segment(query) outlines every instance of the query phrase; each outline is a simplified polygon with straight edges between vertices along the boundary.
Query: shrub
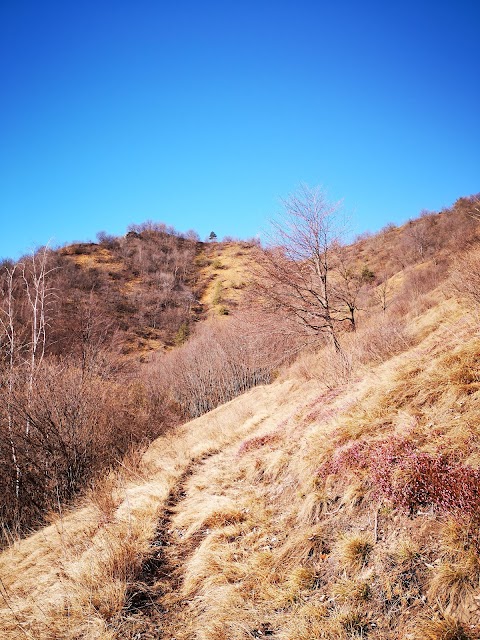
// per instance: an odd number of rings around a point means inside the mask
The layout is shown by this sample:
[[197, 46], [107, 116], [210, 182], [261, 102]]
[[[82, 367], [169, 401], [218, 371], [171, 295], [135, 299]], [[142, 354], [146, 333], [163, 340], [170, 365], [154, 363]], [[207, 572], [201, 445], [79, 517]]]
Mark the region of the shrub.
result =
[[249, 439], [244, 441], [241, 445], [238, 451], [238, 455], [240, 456], [250, 451], [254, 450], [259, 449], [267, 444], [272, 444], [276, 443], [279, 439], [279, 435], [275, 433], [269, 433], [262, 436], [253, 437]]
[[187, 341], [190, 334], [190, 328], [188, 322], [184, 321], [180, 326], [175, 336], [174, 340], [175, 346], [179, 346], [183, 344]]
[[442, 454], [435, 456], [414, 449], [414, 445], [407, 441], [399, 439], [385, 444], [379, 448], [371, 466], [372, 478], [377, 488], [398, 507], [405, 509], [412, 513], [418, 508], [431, 507], [444, 512], [453, 512], [480, 519], [480, 471], [457, 463], [451, 454]]
[[161, 389], [165, 388], [173, 404], [185, 418], [195, 418], [259, 384], [271, 382], [272, 366], [269, 343], [263, 343], [263, 336], [259, 336], [253, 341], [238, 331], [238, 326], [226, 319], [200, 327], [190, 339], [179, 348], [160, 358], [152, 370], [153, 376]]
[[388, 440], [368, 442], [361, 440], [343, 447], [336, 452], [332, 459], [322, 465], [318, 471], [319, 476], [324, 477], [330, 474], [340, 474], [346, 469], [357, 471], [368, 471], [373, 485], [377, 492], [390, 500], [394, 506], [412, 513], [420, 508], [432, 507], [439, 512], [453, 513], [460, 517], [480, 522], [480, 470], [459, 463], [452, 453], [439, 453], [437, 456], [417, 450], [413, 441], [403, 438], [393, 437]]
[[362, 270], [361, 274], [361, 278], [363, 282], [371, 282], [375, 280], [375, 273], [370, 269], [368, 265], [365, 265]]
[[336, 475], [342, 472], [346, 469], [364, 469], [368, 467], [370, 461], [369, 457], [371, 454], [371, 445], [365, 441], [357, 441], [352, 444], [349, 444], [337, 449], [333, 457], [322, 465], [317, 472], [320, 477], [325, 478], [329, 475]]
[[214, 293], [213, 295], [212, 302], [214, 305], [218, 305], [222, 303], [223, 299], [223, 289], [222, 282], [218, 281], [215, 287]]

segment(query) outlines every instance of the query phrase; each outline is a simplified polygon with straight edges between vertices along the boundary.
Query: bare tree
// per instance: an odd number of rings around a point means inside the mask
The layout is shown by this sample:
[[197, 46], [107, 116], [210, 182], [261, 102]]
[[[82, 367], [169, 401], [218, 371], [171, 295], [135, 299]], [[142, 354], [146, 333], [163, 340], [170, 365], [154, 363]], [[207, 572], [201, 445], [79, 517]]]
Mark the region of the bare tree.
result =
[[437, 219], [436, 215], [423, 209], [418, 219], [409, 221], [404, 230], [401, 248], [403, 255], [401, 259], [404, 264], [412, 263], [422, 262], [430, 255], [434, 253], [438, 243], [436, 236], [436, 227]]
[[[27, 403], [29, 402], [33, 388], [35, 376], [44, 358], [46, 345], [47, 312], [50, 299], [54, 293], [47, 285], [47, 277], [51, 271], [47, 269], [48, 248], [44, 247], [36, 253], [33, 253], [30, 260], [22, 265], [22, 278], [24, 283], [27, 300], [31, 315], [31, 338], [29, 346], [29, 368], [27, 392]], [[26, 436], [29, 432], [29, 422], [27, 418], [26, 427]]]
[[[47, 268], [47, 247], [22, 263], [14, 264], [6, 264], [2, 275], [0, 303], [0, 343], [2, 347], [2, 358], [4, 366], [4, 376], [3, 385], [5, 392], [4, 411], [12, 464], [14, 469], [15, 501], [19, 506], [22, 472], [26, 465], [21, 459], [18, 439], [19, 435], [14, 416], [14, 398], [24, 365], [27, 364], [26, 397], [26, 405], [30, 404], [34, 386], [35, 375], [44, 357], [46, 342], [46, 314], [50, 292], [46, 284]], [[20, 318], [23, 302], [29, 310], [30, 340], [26, 335], [26, 327]], [[30, 431], [30, 421], [27, 416], [25, 426], [25, 435], [28, 439]]]
[[472, 198], [473, 202], [471, 214], [471, 216], [474, 220], [479, 221], [480, 221], [480, 195], [477, 195]]
[[471, 302], [476, 305], [480, 305], [480, 249], [477, 247], [464, 254], [456, 260], [451, 277], [451, 281], [454, 289]]
[[391, 296], [393, 288], [389, 276], [385, 273], [383, 273], [380, 278], [380, 282], [375, 289], [373, 293], [373, 299], [375, 303], [380, 305], [384, 315], [387, 309], [390, 305], [392, 301], [392, 296]]
[[15, 362], [17, 353], [17, 337], [15, 323], [14, 277], [18, 264], [11, 267], [5, 266], [5, 278], [2, 293], [3, 304], [0, 308], [0, 327], [2, 331], [3, 340], [0, 340], [5, 345], [6, 357], [6, 411], [8, 435], [13, 465], [15, 469], [15, 493], [17, 504], [19, 499], [21, 472], [17, 452], [14, 435], [13, 411], [12, 407], [15, 367]]
[[341, 351], [337, 333], [339, 319], [334, 306], [334, 292], [331, 279], [332, 261], [333, 253], [339, 245], [345, 232], [345, 226], [339, 203], [330, 203], [321, 188], [302, 185], [298, 190], [283, 201], [284, 211], [280, 218], [272, 222], [273, 234], [270, 240], [270, 248], [260, 253], [260, 267], [256, 282], [257, 292], [270, 310], [283, 312], [309, 334], [328, 336], [336, 351]]

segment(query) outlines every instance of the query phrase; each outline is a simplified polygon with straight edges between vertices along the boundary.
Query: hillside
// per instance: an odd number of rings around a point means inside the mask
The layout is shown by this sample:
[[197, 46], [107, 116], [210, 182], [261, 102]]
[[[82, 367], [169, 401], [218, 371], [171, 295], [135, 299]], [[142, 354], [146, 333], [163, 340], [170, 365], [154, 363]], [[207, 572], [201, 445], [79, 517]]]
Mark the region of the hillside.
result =
[[[1, 517], [0, 546], [44, 523], [46, 512], [68, 503], [121, 460], [128, 450], [142, 446], [191, 415], [190, 398], [183, 398], [186, 384], [170, 372], [173, 366], [187, 375], [194, 365], [182, 351], [173, 364], [171, 354], [217, 318], [221, 328], [227, 315], [245, 306], [242, 296], [254, 246], [246, 242], [202, 243], [192, 232], [183, 236], [162, 224], [149, 222], [133, 227], [124, 237], [115, 238], [99, 233], [99, 243], [75, 244], [54, 250], [46, 247], [15, 262], [4, 260], [0, 265], [0, 451]], [[218, 398], [207, 400], [207, 409], [234, 396], [234, 389], [226, 389]], [[255, 367], [246, 374], [243, 391], [257, 375]], [[229, 336], [230, 350], [239, 341]], [[202, 338], [212, 341], [207, 327]]]
[[[360, 239], [346, 250], [362, 275], [362, 299], [357, 330], [343, 332], [338, 354], [325, 342], [305, 350], [269, 384], [260, 385], [159, 437], [143, 451], [133, 451], [74, 507], [53, 511], [50, 524], [27, 538], [13, 542], [0, 556], [2, 638], [64, 638], [212, 640], [271, 637], [281, 640], [345, 639], [478, 640], [480, 636], [480, 444], [479, 421], [480, 379], [480, 329], [478, 304], [479, 226], [464, 199], [452, 211], [427, 215], [401, 228], [388, 228], [379, 235]], [[203, 288], [206, 301], [220, 282], [234, 282], [229, 250], [201, 268], [210, 285]], [[237, 361], [247, 342], [229, 360], [226, 356], [232, 333], [224, 338], [221, 360], [196, 361], [197, 380], [213, 363]], [[184, 367], [202, 333], [172, 353], [172, 367]], [[214, 355], [211, 342], [199, 342], [198, 353]], [[282, 348], [278, 341], [265, 343], [271, 352]], [[260, 372], [258, 361], [248, 371]], [[258, 342], [254, 352], [264, 359]]]
[[[201, 242], [191, 234], [184, 237], [162, 224], [144, 223], [120, 238], [104, 236], [98, 244], [73, 244], [50, 253], [51, 287], [57, 291], [68, 291], [68, 298], [57, 300], [51, 311], [59, 335], [51, 336], [51, 349], [54, 353], [72, 346], [72, 328], [76, 329], [78, 309], [95, 309], [95, 315], [108, 323], [110, 335], [114, 334], [118, 347], [124, 355], [137, 359], [154, 351], [167, 350], [175, 345], [182, 327], [191, 325], [219, 312], [220, 300], [223, 305], [223, 312], [236, 308], [245, 283], [252, 246], [246, 242]], [[61, 323], [68, 327], [69, 338], [61, 334]]]

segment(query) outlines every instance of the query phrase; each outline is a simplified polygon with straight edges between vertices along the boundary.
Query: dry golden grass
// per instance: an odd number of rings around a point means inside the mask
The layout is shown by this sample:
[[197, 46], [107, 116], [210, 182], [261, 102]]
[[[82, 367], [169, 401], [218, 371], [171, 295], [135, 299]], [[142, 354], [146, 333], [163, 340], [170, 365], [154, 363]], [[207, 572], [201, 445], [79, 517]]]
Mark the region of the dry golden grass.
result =
[[[258, 388], [246, 399], [222, 409], [222, 419], [215, 411], [153, 444], [142, 459], [140, 470], [122, 470], [111, 490], [106, 485], [94, 498], [86, 499], [84, 507], [56, 519], [55, 523], [6, 550], [0, 557], [0, 574], [2, 581], [1, 631], [3, 638], [17, 638], [21, 634], [37, 638], [74, 638], [81, 637], [110, 638], [114, 635], [109, 626], [109, 621], [123, 606], [127, 584], [132, 582], [150, 551], [150, 545], [166, 501], [175, 483], [191, 464], [235, 439], [245, 438], [258, 424], [251, 418], [254, 408], [261, 398], [267, 399], [272, 393], [270, 389]], [[195, 434], [198, 428], [202, 438]]]
[[341, 603], [346, 603], [359, 604], [363, 603], [371, 598], [371, 584], [369, 580], [361, 579], [355, 579], [341, 578], [333, 587], [332, 592], [333, 596]]
[[343, 535], [336, 544], [335, 549], [335, 553], [338, 562], [342, 569], [349, 572], [356, 573], [360, 571], [367, 563], [370, 555], [373, 549], [373, 540], [369, 534], [354, 532], [350, 532]]
[[454, 613], [464, 618], [469, 618], [469, 609], [474, 605], [473, 597], [478, 590], [480, 582], [480, 565], [478, 555], [472, 551], [468, 554], [462, 554], [461, 560], [454, 562], [442, 562], [433, 568], [427, 594], [430, 601], [438, 603], [446, 613]]
[[118, 271], [122, 270], [123, 266], [112, 254], [112, 252], [105, 248], [96, 246], [92, 253], [86, 254], [73, 255], [73, 259], [75, 263], [85, 268], [97, 268], [112, 271]]
[[328, 638], [325, 634], [325, 620], [328, 616], [328, 608], [326, 604], [322, 603], [308, 603], [297, 606], [292, 613], [291, 619], [287, 622], [286, 627], [280, 638], [287, 640], [310, 640], [313, 638]]
[[[331, 354], [312, 354], [271, 386], [258, 388], [154, 442], [142, 457], [111, 477], [77, 509], [52, 520], [52, 524], [1, 554], [1, 638], [130, 639], [149, 625], [149, 613], [123, 611], [126, 596], [142, 578], [146, 561], [158, 547], [155, 542], [161, 522], [162, 569], [149, 587], [163, 613], [152, 625], [161, 624], [162, 638], [217, 640], [270, 636], [283, 640], [368, 638], [372, 640], [428, 639], [476, 640], [474, 625], [480, 624], [478, 536], [454, 514], [437, 513], [428, 505], [409, 514], [391, 502], [374, 487], [367, 462], [358, 458], [343, 465], [341, 456], [353, 445], [364, 442], [374, 451], [378, 443], [405, 437], [421, 451], [435, 456], [446, 447], [471, 464], [480, 454], [478, 413], [477, 364], [480, 351], [478, 328], [458, 302], [444, 299], [411, 322], [401, 348], [367, 350], [368, 331], [344, 344], [353, 365], [347, 377], [341, 371], [336, 383], [320, 384], [320, 370]], [[322, 476], [321, 469], [331, 461], [340, 460], [339, 467]]]
[[197, 259], [201, 264], [205, 263], [199, 274], [199, 286], [203, 291], [201, 302], [207, 308], [209, 315], [216, 315], [221, 314], [222, 308], [229, 311], [239, 303], [245, 288], [250, 279], [251, 268], [253, 263], [252, 248], [234, 243], [206, 244], [203, 252]]
[[453, 618], [449, 616], [439, 619], [426, 619], [420, 622], [411, 636], [412, 640], [476, 640], [479, 636], [479, 629], [475, 630]]

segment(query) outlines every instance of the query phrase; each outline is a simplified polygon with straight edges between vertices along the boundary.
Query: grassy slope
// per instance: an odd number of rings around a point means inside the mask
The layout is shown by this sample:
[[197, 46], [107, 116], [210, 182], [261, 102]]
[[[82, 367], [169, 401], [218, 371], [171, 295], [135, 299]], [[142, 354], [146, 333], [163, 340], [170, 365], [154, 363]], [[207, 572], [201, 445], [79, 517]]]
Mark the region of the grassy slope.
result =
[[217, 243], [205, 244], [197, 259], [199, 288], [202, 292], [200, 301], [209, 318], [225, 311], [229, 312], [242, 302], [242, 294], [247, 284], [252, 261], [252, 246], [246, 243], [227, 242], [229, 243]]
[[[463, 452], [468, 435], [478, 435], [478, 367], [474, 387], [462, 386], [460, 369], [480, 353], [479, 337], [453, 302], [446, 302], [417, 321], [414, 346], [377, 368], [370, 369], [346, 387], [319, 394], [314, 381], [305, 382], [292, 393], [289, 405], [274, 417], [275, 428], [265, 427], [237, 448], [223, 454], [215, 465], [207, 464], [184, 486], [185, 497], [177, 505], [172, 519], [169, 555], [171, 566], [180, 566], [181, 584], [161, 599], [172, 612], [166, 637], [219, 639], [269, 636], [285, 639], [340, 638], [458, 638], [462, 635], [445, 635], [463, 622], [465, 630], [480, 622], [479, 589], [480, 566], [477, 552], [469, 547], [466, 532], [451, 518], [441, 517], [428, 509], [407, 515], [376, 496], [365, 472], [346, 468], [324, 480], [318, 472], [321, 465], [352, 442], [366, 439], [370, 442], [407, 434], [426, 451], [436, 451], [442, 442]], [[469, 462], [478, 464], [479, 451], [473, 447]]]
[[[479, 339], [477, 325], [454, 300], [445, 299], [413, 320], [402, 352], [379, 365], [358, 364], [350, 369], [350, 381], [327, 390], [319, 383], [325, 364], [318, 355], [291, 371], [288, 379], [254, 390], [152, 444], [139, 463], [132, 461], [79, 509], [54, 519], [53, 524], [4, 552], [0, 558], [2, 596], [1, 625], [3, 638], [155, 638], [159, 628], [165, 638], [227, 639], [268, 636], [291, 640], [317, 638], [477, 638], [470, 625], [480, 624], [479, 558], [457, 520], [425, 508], [409, 515], [374, 493], [367, 471], [346, 466], [338, 474], [319, 475], [322, 464], [357, 440], [373, 442], [406, 435], [423, 451], [436, 452], [442, 443], [463, 453], [472, 465], [478, 466]], [[144, 563], [153, 554], [157, 562]]]
[[[0, 638], [56, 639], [61, 638], [221, 640], [269, 636], [282, 640], [308, 640], [314, 638], [353, 638], [431, 640], [475, 640], [480, 638], [480, 568], [478, 532], [469, 530], [454, 511], [434, 511], [428, 504], [411, 510], [398, 508], [372, 483], [375, 455], [389, 443], [409, 441], [423, 455], [437, 458], [442, 451], [456, 452], [460, 464], [478, 469], [480, 458], [478, 415], [480, 384], [478, 317], [439, 289], [408, 299], [407, 326], [377, 317], [345, 338], [345, 358], [326, 352], [307, 355], [274, 384], [254, 390], [155, 441], [143, 455], [128, 461], [74, 511], [52, 516], [52, 524], [0, 554]], [[220, 280], [223, 294], [232, 298], [245, 277], [235, 274], [236, 248], [208, 246], [199, 261], [204, 305], [215, 311], [214, 297]], [[386, 258], [367, 247], [379, 241], [374, 238], [359, 244], [358, 263], [379, 271]], [[400, 231], [392, 229], [379, 245], [386, 256]], [[411, 469], [397, 468], [392, 481], [408, 486]], [[402, 288], [405, 274], [400, 270], [391, 277], [391, 290]]]

